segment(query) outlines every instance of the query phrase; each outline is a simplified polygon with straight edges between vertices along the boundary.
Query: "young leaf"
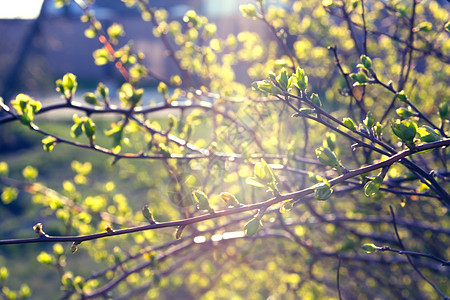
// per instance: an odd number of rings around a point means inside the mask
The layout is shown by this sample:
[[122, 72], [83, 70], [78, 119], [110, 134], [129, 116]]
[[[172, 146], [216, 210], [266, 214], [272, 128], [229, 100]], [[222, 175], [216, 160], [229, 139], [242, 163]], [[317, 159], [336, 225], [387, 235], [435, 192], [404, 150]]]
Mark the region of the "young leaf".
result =
[[95, 124], [90, 118], [86, 117], [84, 120], [83, 125], [83, 129], [86, 135], [92, 143], [95, 137]]
[[347, 118], [343, 118], [343, 122], [344, 126], [345, 126], [352, 131], [356, 131], [356, 125], [354, 121], [350, 118], [346, 117]]
[[206, 210], [211, 213], [214, 213], [214, 210], [210, 207], [209, 200], [206, 194], [201, 191], [197, 190], [192, 193], [195, 201], [197, 204], [197, 208], [201, 210]]
[[326, 147], [321, 147], [315, 150], [317, 157], [322, 164], [330, 166], [338, 170], [340, 170], [340, 164], [338, 159], [335, 153], [328, 148]]
[[428, 143], [438, 141], [442, 139], [442, 137], [439, 132], [438, 130], [434, 130], [434, 129], [426, 125], [422, 126], [423, 127], [418, 128], [418, 132], [420, 140], [423, 142]]
[[262, 222], [260, 218], [255, 217], [245, 224], [244, 229], [245, 235], [248, 236], [252, 236], [256, 234], [260, 229], [262, 226]]
[[375, 195], [378, 191], [382, 183], [383, 179], [382, 177], [378, 176], [372, 180], [367, 182], [364, 187], [364, 192], [367, 197], [369, 197]]
[[367, 253], [372, 253], [379, 249], [380, 248], [372, 243], [367, 243], [361, 246], [361, 248]]
[[142, 213], [145, 219], [151, 224], [156, 224], [156, 221], [154, 220], [152, 212], [149, 210], [148, 205], [145, 205], [142, 210]]
[[305, 73], [303, 69], [299, 67], [297, 67], [296, 72], [292, 75], [293, 79], [293, 83], [297, 88], [301, 90], [305, 90], [307, 88], [308, 82], [308, 77]]
[[236, 207], [240, 207], [242, 205], [236, 198], [233, 194], [226, 192], [222, 192], [219, 196], [219, 198], [223, 200], [228, 206]]
[[265, 185], [258, 180], [260, 179], [253, 177], [249, 177], [246, 179], [246, 183], [250, 185], [252, 185], [256, 187], [265, 187]]
[[51, 152], [56, 144], [56, 138], [55, 138], [52, 136], [47, 136], [46, 138], [42, 139], [43, 147], [44, 150], [48, 152]]
[[319, 183], [313, 186], [315, 189], [315, 191], [314, 198], [318, 200], [326, 200], [330, 197], [333, 192], [333, 190], [330, 186], [329, 182], [324, 178], [322, 178], [322, 183]]
[[371, 70], [372, 68], [372, 61], [369, 57], [365, 55], [361, 55], [360, 59], [365, 69], [366, 68], [367, 70]]
[[95, 105], [99, 105], [100, 103], [97, 97], [94, 93], [88, 92], [90, 93], [85, 93], [83, 96], [84, 101], [90, 104]]
[[311, 98], [312, 103], [319, 107], [323, 106], [322, 105], [321, 101], [319, 97], [316, 93], [314, 93], [312, 94], [310, 100]]
[[413, 122], [409, 120], [404, 120], [400, 122], [399, 120], [396, 120], [396, 123], [392, 124], [391, 127], [393, 131], [393, 133], [403, 141], [407, 143], [413, 143], [415, 136], [417, 132], [417, 125]]

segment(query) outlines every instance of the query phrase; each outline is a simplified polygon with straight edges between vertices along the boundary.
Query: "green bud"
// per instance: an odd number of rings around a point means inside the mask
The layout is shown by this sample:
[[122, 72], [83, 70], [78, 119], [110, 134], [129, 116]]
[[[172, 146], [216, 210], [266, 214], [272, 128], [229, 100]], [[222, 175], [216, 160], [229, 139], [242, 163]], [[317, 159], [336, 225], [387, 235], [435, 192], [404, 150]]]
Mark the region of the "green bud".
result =
[[372, 66], [372, 62], [370, 58], [369, 57], [365, 55], [361, 55], [360, 59], [362, 64], [363, 64], [363, 65], [367, 70], [371, 70]]
[[415, 136], [417, 132], [417, 125], [413, 122], [409, 120], [401, 120], [403, 121], [396, 120], [396, 123], [392, 124], [391, 127], [393, 131], [393, 133], [403, 141], [409, 143], [413, 143]]
[[292, 77], [288, 78], [286, 69], [283, 67], [280, 73], [276, 78], [276, 80], [282, 89], [286, 91], [289, 91], [293, 80]]
[[367, 114], [367, 115], [363, 122], [364, 122], [364, 123], [368, 128], [372, 128], [374, 123], [374, 120], [373, 113], [369, 111]]
[[280, 208], [280, 213], [285, 213], [287, 211], [291, 210], [293, 206], [293, 202], [292, 204], [291, 200], [288, 200], [283, 202]]
[[311, 98], [312, 103], [319, 107], [323, 106], [322, 105], [321, 101], [318, 95], [314, 93], [312, 94], [310, 100]]
[[308, 77], [305, 73], [303, 69], [299, 67], [297, 67], [296, 72], [292, 75], [293, 79], [293, 83], [297, 88], [301, 90], [305, 90], [307, 88], [308, 82]]
[[272, 168], [266, 163], [264, 159], [261, 159], [261, 161], [256, 163], [254, 169], [254, 174], [257, 179], [261, 182], [266, 184], [267, 185], [271, 184], [275, 182], [275, 177], [273, 173]]
[[374, 252], [380, 248], [375, 245], [371, 243], [372, 244], [367, 243], [361, 246], [361, 247], [366, 253], [370, 253]]
[[403, 102], [404, 102], [408, 101], [408, 98], [405, 93], [404, 90], [402, 90], [396, 94], [396, 98]]
[[50, 265], [54, 264], [54, 257], [49, 254], [46, 252], [42, 251], [37, 257], [37, 261], [42, 264], [45, 265]]
[[419, 135], [420, 140], [423, 142], [428, 143], [438, 141], [442, 139], [442, 137], [437, 129], [434, 129], [426, 125], [423, 126], [417, 129], [417, 131]]
[[42, 223], [37, 223], [37, 224], [33, 226], [33, 229], [36, 234], [40, 237], [45, 237], [46, 235], [44, 231], [43, 232], [43, 228]]
[[156, 224], [155, 220], [154, 220], [152, 212], [149, 210], [148, 205], [145, 205], [142, 210], [142, 213], [145, 219], [151, 224]]
[[114, 231], [111, 225], [110, 224], [106, 224], [108, 225], [105, 225], [105, 230], [108, 234], [112, 234]]
[[382, 131], [383, 130], [382, 126], [378, 121], [374, 128], [376, 129], [374, 129], [378, 137], [381, 137]]
[[161, 94], [162, 94], [165, 99], [167, 98], [168, 94], [168, 90], [167, 86], [164, 82], [160, 82], [157, 88], [157, 91]]
[[64, 75], [62, 80], [60, 83], [60, 87], [62, 87], [62, 93], [65, 97], [66, 98], [71, 98], [74, 94], [77, 88], [78, 83], [77, 85], [76, 77], [75, 75], [71, 73], [68, 73]]
[[330, 166], [339, 170], [340, 169], [340, 165], [337, 157], [335, 153], [328, 148], [324, 147], [321, 147], [315, 150], [317, 157], [322, 164]]
[[97, 87], [97, 92], [104, 100], [108, 98], [109, 94], [109, 89], [101, 82], [100, 82]]
[[93, 142], [95, 133], [95, 124], [91, 119], [86, 117], [84, 120], [83, 125], [83, 130], [90, 141]]
[[83, 96], [84, 101], [90, 104], [95, 105], [99, 105], [100, 103], [97, 97], [94, 93], [88, 92], [90, 93], [85, 93]]
[[62, 256], [64, 253], [64, 249], [62, 245], [58, 243], [57, 243], [53, 245], [53, 253], [57, 256]]
[[248, 236], [252, 236], [256, 234], [259, 231], [262, 226], [262, 223], [260, 218], [255, 217], [245, 224], [244, 229], [245, 235]]
[[277, 95], [282, 93], [282, 90], [279, 88], [273, 85], [273, 83], [268, 80], [263, 80], [261, 81], [257, 81], [252, 83], [251, 85], [253, 90], [255, 90], [263, 93], [266, 95]]
[[168, 117], [168, 124], [169, 128], [173, 128], [176, 124], [176, 118], [171, 114], [169, 114]]

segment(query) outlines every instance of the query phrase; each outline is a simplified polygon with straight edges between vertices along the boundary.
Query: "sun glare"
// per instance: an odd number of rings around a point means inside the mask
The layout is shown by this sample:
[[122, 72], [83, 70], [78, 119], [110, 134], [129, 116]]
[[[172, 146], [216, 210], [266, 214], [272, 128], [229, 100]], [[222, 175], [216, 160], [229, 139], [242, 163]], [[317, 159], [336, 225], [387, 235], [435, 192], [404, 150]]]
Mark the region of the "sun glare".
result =
[[38, 17], [43, 1], [44, 0], [0, 0], [0, 19], [34, 19]]

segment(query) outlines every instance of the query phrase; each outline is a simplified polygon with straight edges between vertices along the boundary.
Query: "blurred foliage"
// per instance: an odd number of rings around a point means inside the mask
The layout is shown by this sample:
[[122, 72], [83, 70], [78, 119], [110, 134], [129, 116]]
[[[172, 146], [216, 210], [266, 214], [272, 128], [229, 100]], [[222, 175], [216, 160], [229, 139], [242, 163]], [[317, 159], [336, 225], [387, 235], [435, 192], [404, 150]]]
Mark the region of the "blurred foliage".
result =
[[[0, 239], [27, 238], [45, 239], [60, 236], [89, 236], [102, 233], [102, 238], [29, 245], [0, 245], [0, 296], [9, 299], [37, 297], [82, 298], [159, 299], [339, 299], [436, 299], [449, 294], [449, 222], [448, 119], [450, 60], [448, 32], [448, 5], [435, 1], [372, 1], [350, 0], [259, 1], [239, 6], [243, 16], [267, 33], [244, 32], [219, 38], [217, 25], [190, 9], [181, 20], [171, 19], [166, 10], [154, 8], [145, 0], [122, 0], [127, 7], [139, 9], [143, 20], [149, 23], [177, 68], [170, 78], [161, 78], [144, 64], [145, 55], [131, 42], [123, 43], [127, 28], [115, 22], [105, 30], [90, 8], [91, 1], [76, 1], [84, 11], [81, 21], [87, 23], [86, 38], [98, 38], [100, 46], [92, 55], [97, 65], [113, 64], [125, 80], [114, 96], [101, 81], [95, 90], [83, 95], [84, 104], [72, 101], [77, 88], [77, 77], [69, 72], [55, 83], [62, 103], [47, 106], [21, 93], [13, 101], [0, 103], [7, 115], [0, 118], [0, 123], [34, 145], [31, 149], [3, 156], [0, 165], [1, 203]], [[142, 105], [146, 92], [139, 86], [143, 78], [157, 80], [160, 104]], [[72, 120], [56, 123], [45, 118], [46, 111], [75, 110]], [[14, 264], [28, 258], [24, 269], [15, 269]], [[147, 228], [126, 234], [116, 234], [140, 226]], [[33, 138], [23, 131], [25, 126], [34, 132]], [[58, 8], [70, 1], [55, 1]]]

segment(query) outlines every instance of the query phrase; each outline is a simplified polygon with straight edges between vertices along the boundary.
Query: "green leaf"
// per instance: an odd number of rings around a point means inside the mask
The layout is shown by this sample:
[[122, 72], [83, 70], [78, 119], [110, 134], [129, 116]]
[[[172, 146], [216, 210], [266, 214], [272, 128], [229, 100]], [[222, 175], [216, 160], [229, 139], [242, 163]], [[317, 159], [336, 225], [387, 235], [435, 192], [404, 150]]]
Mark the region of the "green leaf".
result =
[[340, 170], [340, 164], [338, 159], [335, 153], [328, 148], [326, 147], [321, 147], [315, 150], [317, 157], [322, 164], [330, 166], [338, 170]]
[[442, 139], [442, 137], [437, 129], [434, 129], [426, 125], [423, 126], [417, 129], [417, 131], [419, 135], [420, 140], [423, 142], [428, 143], [438, 141]]
[[448, 32], [450, 32], [450, 21], [448, 21], [445, 25], [445, 30]]
[[343, 122], [344, 126], [351, 130], [352, 131], [356, 131], [356, 125], [354, 121], [350, 118], [346, 117], [347, 118], [343, 118]]
[[412, 116], [413, 114], [413, 112], [411, 108], [409, 107], [407, 108], [401, 107], [397, 109], [396, 110], [397, 115], [401, 117], [406, 119]]
[[292, 82], [292, 77], [290, 78], [288, 78], [286, 69], [283, 67], [280, 73], [276, 78], [276, 80], [280, 86], [283, 90], [288, 91], [290, 90], [290, 86]]
[[377, 246], [372, 243], [367, 243], [361, 246], [361, 248], [367, 253], [372, 253], [379, 249], [380, 247]]
[[279, 88], [273, 85], [273, 83], [268, 80], [264, 80], [260, 81], [256, 81], [251, 84], [253, 90], [255, 90], [263, 93], [266, 95], [277, 95], [282, 93], [282, 90]]
[[401, 139], [403, 141], [409, 143], [413, 143], [415, 136], [417, 132], [417, 125], [413, 122], [409, 120], [401, 120], [403, 121], [396, 120], [396, 123], [392, 124], [391, 127], [395, 135]]
[[90, 118], [86, 117], [84, 120], [83, 125], [83, 129], [86, 135], [90, 141], [93, 141], [95, 137], [95, 124]]
[[219, 198], [223, 200], [228, 206], [235, 207], [240, 207], [241, 205], [241, 204], [233, 194], [226, 192], [222, 192], [219, 196]]
[[367, 70], [371, 70], [372, 68], [372, 61], [369, 57], [365, 55], [361, 55], [360, 59], [363, 65]]
[[266, 184], [267, 185], [271, 184], [275, 182], [275, 177], [273, 173], [272, 168], [266, 163], [264, 159], [261, 159], [261, 161], [256, 163], [254, 167], [254, 174], [257, 179], [261, 182]]
[[71, 132], [70, 132], [72, 137], [75, 138], [79, 137], [82, 134], [83, 130], [83, 123], [79, 122], [80, 123], [75, 123], [71, 128]]
[[250, 185], [252, 185], [256, 187], [264, 187], [267, 185], [262, 184], [257, 178], [253, 177], [249, 177], [246, 179], [246, 183]]
[[323, 106], [322, 105], [321, 101], [318, 95], [314, 93], [312, 94], [310, 100], [311, 98], [312, 103], [319, 107]]
[[104, 100], [108, 98], [109, 94], [109, 90], [101, 81], [98, 85], [96, 90], [97, 92]]
[[211, 213], [215, 212], [214, 211], [211, 207], [209, 203], [209, 200], [206, 194], [203, 192], [199, 190], [197, 190], [192, 193], [195, 201], [197, 204], [197, 208], [200, 210], [206, 210]]
[[256, 234], [260, 229], [262, 226], [262, 222], [260, 218], [255, 217], [245, 224], [244, 229], [245, 235], [248, 236], [252, 236]]
[[297, 67], [296, 72], [292, 75], [293, 79], [293, 83], [297, 88], [301, 90], [305, 90], [307, 88], [308, 84], [308, 77], [303, 69], [299, 67]]
[[372, 180], [367, 182], [364, 187], [364, 192], [367, 197], [369, 197], [375, 195], [378, 191], [381, 186], [383, 179], [382, 177], [378, 176]]
[[354, 73], [350, 74], [350, 77], [356, 82], [352, 85], [356, 86], [361, 85], [366, 85], [368, 81], [368, 78], [366, 74], [360, 71], [359, 73]]
[[403, 102], [404, 102], [408, 101], [408, 98], [405, 93], [404, 90], [402, 90], [396, 94], [396, 98]]
[[53, 136], [49, 136], [43, 139], [42, 140], [43, 145], [43, 149], [48, 152], [51, 152], [56, 144], [56, 138], [53, 137]]
[[154, 220], [152, 212], [149, 210], [148, 205], [145, 205], [142, 210], [142, 213], [145, 219], [151, 224], [156, 224], [155, 220]]
[[369, 128], [372, 128], [374, 123], [374, 120], [373, 113], [369, 111], [366, 116], [366, 117], [363, 121], [365, 125]]
[[125, 105], [134, 107], [135, 106], [139, 104], [142, 98], [143, 94], [143, 89], [136, 89], [129, 83], [124, 83], [121, 87], [119, 93], [119, 98]]
[[317, 184], [313, 186], [315, 191], [314, 198], [318, 200], [326, 200], [330, 197], [333, 192], [333, 190], [330, 186], [329, 182], [324, 178], [322, 178], [322, 182]]

